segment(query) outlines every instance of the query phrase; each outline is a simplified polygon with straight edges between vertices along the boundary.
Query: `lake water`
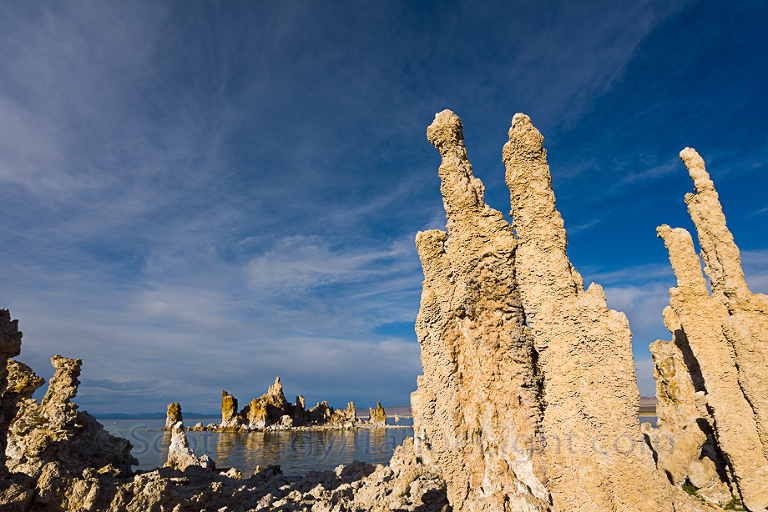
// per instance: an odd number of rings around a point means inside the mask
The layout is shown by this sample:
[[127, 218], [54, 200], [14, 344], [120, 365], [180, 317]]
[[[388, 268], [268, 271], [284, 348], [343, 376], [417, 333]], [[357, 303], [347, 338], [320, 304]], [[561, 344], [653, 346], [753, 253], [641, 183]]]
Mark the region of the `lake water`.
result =
[[[258, 466], [265, 467], [271, 464], [279, 464], [286, 475], [299, 475], [311, 470], [321, 470], [332, 469], [341, 464], [347, 465], [357, 460], [373, 464], [387, 464], [395, 447], [403, 444], [405, 438], [413, 436], [413, 428], [403, 428], [372, 428], [344, 430], [276, 431], [240, 433], [186, 432], [190, 447], [198, 457], [205, 454], [215, 460], [217, 468], [235, 467], [242, 470], [245, 477], [250, 476]], [[164, 427], [164, 420], [103, 420], [104, 427], [111, 433], [128, 439], [134, 446], [132, 453], [141, 463], [132, 469], [150, 470], [162, 466], [166, 461], [171, 437], [170, 432], [157, 431]], [[388, 418], [387, 423], [393, 425], [412, 425], [412, 419], [402, 419], [395, 424], [394, 418]], [[220, 418], [189, 420], [190, 424], [218, 422]]]
[[[197, 456], [207, 455], [215, 460], [217, 468], [235, 467], [242, 470], [245, 477], [250, 476], [258, 466], [265, 467], [271, 464], [280, 465], [285, 475], [302, 475], [311, 470], [325, 470], [334, 468], [341, 464], [347, 465], [356, 460], [374, 464], [387, 464], [395, 448], [403, 443], [405, 438], [413, 436], [413, 427], [403, 428], [379, 428], [346, 430], [276, 431], [240, 433], [186, 432], [189, 444]], [[134, 446], [132, 453], [141, 463], [133, 469], [150, 470], [161, 466], [166, 462], [171, 433], [157, 430], [164, 427], [164, 420], [103, 420], [104, 427], [111, 433], [128, 439]], [[403, 419], [395, 424], [394, 418], [387, 418], [388, 425], [412, 425], [412, 419]], [[190, 424], [201, 422], [205, 424], [219, 421], [219, 418], [191, 419]], [[656, 416], [640, 416], [640, 423], [649, 422], [656, 427]]]

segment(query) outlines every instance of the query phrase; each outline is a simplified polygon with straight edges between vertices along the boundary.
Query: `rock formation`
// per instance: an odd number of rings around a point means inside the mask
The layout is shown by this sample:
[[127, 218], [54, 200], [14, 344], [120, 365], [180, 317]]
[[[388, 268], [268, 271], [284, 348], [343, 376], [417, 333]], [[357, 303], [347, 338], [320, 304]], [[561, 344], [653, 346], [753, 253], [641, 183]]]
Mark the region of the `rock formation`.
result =
[[177, 401], [168, 405], [166, 418], [164, 430], [169, 431], [173, 429], [173, 427], [176, 423], [183, 422], [181, 407]]
[[225, 391], [222, 392], [222, 421], [219, 425], [207, 430], [230, 431], [245, 431], [269, 428], [284, 428], [314, 426], [331, 427], [348, 427], [356, 424], [356, 414], [354, 402], [349, 402], [347, 408], [338, 410], [328, 405], [327, 401], [320, 402], [310, 410], [306, 410], [304, 397], [300, 395], [296, 397], [295, 404], [290, 403], [285, 399], [280, 377], [276, 377], [275, 383], [269, 387], [267, 393], [253, 400], [240, 411], [237, 410], [237, 399]]
[[219, 427], [224, 430], [235, 430], [239, 429], [241, 422], [238, 416], [238, 401], [234, 396], [229, 394], [226, 390], [222, 390], [222, 403], [221, 407], [222, 415], [222, 419]]
[[417, 327], [424, 373], [412, 398], [417, 449], [427, 463], [440, 467], [447, 482], [448, 497], [454, 510], [672, 511], [699, 507], [679, 489], [673, 489], [658, 470], [638, 424], [639, 394], [635, 377], [629, 326], [625, 314], [608, 309], [602, 287], [593, 283], [585, 292], [582, 279], [566, 255], [567, 239], [561, 216], [557, 211], [542, 137], [525, 115], [515, 114], [503, 154], [512, 207], [512, 225], [483, 201], [484, 186], [472, 173], [464, 145], [461, 120], [448, 110], [438, 113], [426, 135], [443, 157], [439, 172], [447, 223], [446, 232], [435, 230], [418, 233], [416, 241], [425, 277]]
[[259, 429], [264, 428], [269, 425], [279, 423], [283, 415], [289, 414], [289, 409], [290, 405], [284, 395], [282, 385], [279, 377], [276, 377], [275, 383], [269, 387], [268, 392], [260, 397], [253, 400], [241, 411], [240, 415], [245, 425], [251, 429]]
[[11, 320], [10, 314], [7, 309], [1, 309], [0, 314], [0, 480], [7, 475], [6, 461], [7, 431], [10, 423], [16, 415], [16, 402], [18, 395], [8, 388], [8, 377], [7, 360], [20, 354], [22, 334], [18, 329], [18, 320]]
[[51, 360], [56, 371], [40, 404], [31, 396], [43, 382], [27, 365], [12, 363], [14, 382], [11, 386], [22, 391], [18, 403], [18, 412], [9, 427], [6, 465], [11, 471], [39, 478], [48, 466], [55, 465], [60, 473], [81, 473], [85, 468], [111, 466], [110, 470], [123, 474], [131, 474], [131, 465], [139, 462], [129, 454], [132, 447], [127, 440], [115, 437], [105, 431], [95, 418], [86, 412], [77, 410], [78, 406], [70, 401], [76, 396], [82, 360], [71, 359], [56, 355]]
[[386, 425], [386, 420], [387, 418], [386, 413], [380, 402], [377, 402], [377, 408], [369, 408], [369, 423], [380, 426]]
[[215, 469], [215, 463], [206, 454], [199, 458], [195, 456], [194, 452], [190, 449], [186, 435], [184, 431], [183, 423], [181, 421], [174, 424], [171, 428], [172, 436], [168, 451], [168, 456], [167, 461], [164, 467], [170, 467], [184, 471], [188, 466], [198, 466], [204, 468]]
[[[727, 502], [731, 496], [730, 488], [723, 480], [728, 480], [726, 468], [714, 439], [712, 426], [714, 422], [707, 409], [703, 384], [698, 367], [690, 352], [685, 335], [680, 328], [680, 323], [671, 308], [667, 307], [664, 311], [665, 324], [674, 336], [674, 341], [659, 340], [649, 345], [655, 365], [654, 374], [656, 382], [658, 403], [656, 410], [658, 429], [645, 429], [656, 455], [658, 466], [675, 485], [683, 485], [687, 481], [698, 488], [699, 495], [713, 503]], [[689, 372], [689, 363], [694, 370]]]
[[447, 216], [447, 232], [436, 230], [418, 233], [416, 243], [425, 278], [416, 328], [421, 348], [423, 375], [418, 378], [418, 389], [411, 397], [417, 451], [428, 465], [439, 467], [447, 483], [448, 498], [454, 510], [548, 510], [550, 498], [545, 486], [540, 454], [531, 450], [537, 437], [540, 414], [539, 378], [530, 331], [526, 325], [514, 272], [516, 240], [512, 229], [500, 213], [484, 203], [484, 186], [473, 174], [463, 142], [462, 126], [458, 116], [447, 110], [438, 114], [427, 132], [428, 139], [440, 152], [442, 159], [439, 171], [443, 201]]
[[[532, 332], [537, 363], [543, 377], [542, 395], [544, 410], [541, 426], [545, 439], [546, 477], [555, 508], [563, 510], [611, 510], [654, 511], [671, 510], [668, 486], [656, 473], [651, 454], [644, 450], [637, 412], [639, 393], [636, 382], [629, 324], [624, 314], [608, 309], [602, 288], [594, 283], [584, 292], [582, 278], [571, 264], [566, 254], [567, 238], [562, 219], [556, 208], [542, 136], [525, 115], [515, 114], [509, 133], [509, 141], [503, 148], [507, 184], [511, 193], [512, 222], [518, 241], [514, 272], [518, 282], [525, 318]], [[565, 441], [569, 448], [557, 445]]]
[[712, 414], [709, 426], [713, 429], [717, 444], [724, 454], [745, 506], [752, 511], [768, 509], [768, 344], [768, 296], [750, 293], [744, 279], [739, 251], [726, 224], [717, 193], [700, 156], [690, 147], [679, 153], [694, 183], [695, 193], [686, 195], [685, 200], [697, 230], [705, 272], [711, 285], [710, 295], [690, 234], [686, 230], [662, 225], [656, 231], [664, 240], [677, 281], [677, 287], [671, 289], [671, 310], [664, 315], [674, 319], [669, 326], [690, 356], [685, 367], [691, 376], [699, 380], [700, 400]]

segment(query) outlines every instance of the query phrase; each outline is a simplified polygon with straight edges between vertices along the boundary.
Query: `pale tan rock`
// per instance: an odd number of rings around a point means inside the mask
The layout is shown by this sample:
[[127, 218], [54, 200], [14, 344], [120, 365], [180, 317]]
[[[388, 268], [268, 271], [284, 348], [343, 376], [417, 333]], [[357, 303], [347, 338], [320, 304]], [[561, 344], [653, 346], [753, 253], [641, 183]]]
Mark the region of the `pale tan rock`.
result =
[[380, 402], [377, 402], [377, 408], [369, 408], [369, 423], [374, 424], [372, 425], [382, 426], [386, 425], [386, 420], [387, 418], [386, 413]]
[[180, 404], [177, 401], [168, 405], [167, 409], [167, 413], [164, 430], [168, 431], [172, 430], [174, 425], [179, 422], [183, 422], [182, 412]]
[[699, 366], [693, 355], [679, 320], [670, 306], [664, 309], [665, 325], [674, 336], [674, 341], [659, 340], [649, 345], [653, 357], [658, 403], [656, 408], [658, 429], [648, 433], [656, 452], [657, 466], [678, 486], [688, 481], [701, 490], [701, 496], [713, 503], [730, 500], [730, 494], [723, 500], [723, 490], [728, 491], [728, 483], [722, 481], [721, 476], [727, 474], [724, 461], [719, 457], [717, 448], [714, 443], [714, 422], [706, 408], [706, 396]]
[[[58, 470], [68, 474], [80, 474], [84, 468], [111, 466], [117, 473], [130, 474], [132, 464], [139, 463], [130, 453], [132, 446], [127, 440], [109, 434], [95, 418], [86, 412], [77, 410], [78, 406], [71, 401], [76, 395], [82, 360], [71, 359], [56, 355], [51, 360], [56, 370], [48, 385], [48, 389], [41, 403], [30, 397], [24, 397], [18, 401], [18, 411], [8, 430], [7, 465], [12, 471], [39, 478], [45, 466], [56, 462]], [[14, 373], [24, 384], [13, 385], [20, 387], [28, 386], [33, 381], [36, 386], [39, 381], [29, 367], [18, 365]]]
[[454, 511], [473, 510], [548, 510], [549, 495], [544, 485], [538, 454], [531, 451], [537, 432], [539, 414], [538, 379], [530, 334], [527, 330], [514, 275], [516, 242], [513, 231], [501, 213], [483, 203], [484, 187], [473, 175], [463, 142], [462, 126], [458, 116], [447, 110], [437, 114], [427, 133], [428, 140], [441, 152], [442, 160], [439, 171], [443, 201], [447, 216], [447, 233], [436, 230], [418, 233], [416, 242], [425, 277], [416, 328], [420, 344], [424, 375], [418, 377], [418, 390], [411, 396], [417, 452], [429, 467], [439, 468], [447, 483], [447, 494]]
[[645, 450], [638, 419], [639, 394], [636, 382], [628, 321], [623, 313], [608, 309], [602, 288], [594, 283], [584, 292], [582, 279], [566, 255], [567, 238], [562, 218], [556, 208], [542, 135], [533, 126], [527, 115], [515, 114], [509, 133], [509, 141], [503, 148], [507, 184], [510, 190], [512, 223], [518, 238], [515, 271], [527, 323], [531, 330], [539, 367], [544, 377], [542, 397], [546, 401], [541, 430], [545, 437], [546, 479], [555, 509], [573, 511], [671, 511], [670, 487], [657, 473], [650, 452]]
[[222, 404], [221, 408], [222, 414], [222, 419], [219, 428], [223, 430], [235, 430], [239, 429], [241, 422], [238, 416], [238, 402], [236, 398], [225, 390], [222, 390]]
[[685, 148], [680, 155], [694, 181], [695, 193], [685, 195], [689, 212], [697, 228], [706, 273], [710, 280], [712, 291], [710, 296], [690, 235], [686, 230], [663, 225], [657, 229], [658, 235], [664, 239], [677, 280], [677, 287], [670, 290], [671, 306], [679, 320], [700, 370], [706, 390], [706, 400], [713, 413], [718, 444], [727, 456], [744, 504], [751, 510], [763, 510], [768, 506], [768, 371], [768, 297], [762, 294], [752, 294], [745, 283], [739, 251], [727, 226], [718, 197], [700, 156], [691, 148]]
[[182, 422], [176, 422], [171, 429], [171, 441], [169, 445], [167, 462], [164, 467], [170, 467], [184, 471], [188, 466], [197, 466], [211, 470], [215, 469], [215, 463], [206, 454], [199, 458], [197, 457], [189, 446]]

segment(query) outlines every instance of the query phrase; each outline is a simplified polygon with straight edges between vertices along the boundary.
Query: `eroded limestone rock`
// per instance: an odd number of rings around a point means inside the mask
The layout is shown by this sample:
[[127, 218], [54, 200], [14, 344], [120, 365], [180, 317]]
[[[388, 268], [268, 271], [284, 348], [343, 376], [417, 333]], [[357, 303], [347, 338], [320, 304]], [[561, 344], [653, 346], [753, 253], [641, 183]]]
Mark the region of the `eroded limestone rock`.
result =
[[222, 390], [222, 403], [221, 407], [222, 415], [222, 419], [219, 427], [224, 430], [237, 430], [241, 424], [241, 420], [238, 416], [238, 402], [236, 398], [225, 390]]
[[739, 251], [726, 224], [717, 193], [700, 156], [690, 147], [679, 153], [694, 183], [695, 193], [686, 195], [688, 210], [696, 226], [706, 274], [713, 290], [710, 295], [690, 234], [686, 230], [665, 225], [659, 227], [656, 232], [664, 240], [677, 281], [677, 287], [670, 289], [671, 305], [700, 373], [707, 406], [711, 409], [714, 421], [716, 441], [726, 456], [744, 504], [752, 511], [768, 509], [768, 370], [768, 296], [750, 293], [744, 279]]
[[168, 405], [166, 418], [164, 430], [168, 431], [172, 430], [174, 425], [179, 422], [183, 422], [181, 406], [177, 401]]
[[101, 468], [109, 465], [116, 473], [131, 474], [131, 465], [139, 463], [130, 453], [132, 446], [127, 440], [110, 435], [95, 418], [86, 412], [77, 410], [78, 406], [70, 401], [76, 396], [82, 360], [71, 359], [56, 355], [51, 360], [56, 371], [49, 383], [47, 392], [40, 403], [31, 397], [35, 387], [41, 385], [41, 381], [27, 365], [15, 364], [14, 375], [19, 381], [11, 386], [27, 390], [25, 395], [18, 401], [18, 411], [9, 428], [8, 443], [6, 450], [8, 468], [14, 472], [23, 473], [35, 478], [40, 478], [46, 465], [55, 463], [58, 472], [70, 474], [80, 474], [84, 468]]
[[189, 446], [182, 421], [174, 424], [171, 428], [171, 441], [169, 445], [167, 462], [164, 467], [170, 467], [184, 471], [188, 466], [197, 466], [208, 469], [215, 470], [215, 463], [206, 454], [198, 458]]
[[602, 288], [593, 282], [585, 292], [582, 279], [566, 255], [567, 239], [562, 218], [556, 208], [542, 136], [525, 114], [515, 114], [509, 133], [509, 140], [503, 150], [507, 184], [510, 190], [512, 223], [518, 238], [515, 271], [525, 316], [532, 333], [538, 365], [543, 376], [542, 397], [545, 401], [541, 429], [545, 438], [546, 478], [555, 509], [574, 511], [655, 511], [672, 510], [669, 485], [657, 475], [651, 453], [645, 450], [638, 419], [639, 392], [636, 384], [629, 326], [625, 314], [608, 309]]
[[608, 309], [602, 288], [594, 283], [584, 292], [582, 280], [566, 256], [567, 239], [562, 219], [556, 208], [542, 137], [524, 114], [515, 115], [503, 153], [512, 205], [512, 226], [483, 202], [484, 186], [473, 176], [464, 145], [461, 121], [450, 111], [439, 112], [426, 135], [443, 157], [439, 172], [448, 232], [433, 230], [416, 235], [425, 278], [417, 326], [424, 370], [412, 399], [415, 433], [426, 462], [441, 467], [447, 480], [449, 498], [455, 510], [548, 510], [585, 511], [673, 511], [672, 488], [659, 474], [639, 428], [637, 408], [639, 402], [628, 321], [623, 314]]
[[20, 354], [22, 334], [18, 329], [18, 320], [12, 320], [8, 310], [3, 308], [0, 312], [0, 478], [4, 478], [7, 473], [5, 462], [6, 458], [7, 435], [8, 427], [16, 414], [16, 401], [19, 395], [12, 390], [8, 390], [8, 375], [7, 360]]
[[427, 465], [439, 468], [447, 483], [447, 495], [454, 510], [549, 510], [549, 495], [544, 485], [540, 455], [529, 450], [538, 434], [537, 424], [540, 416], [539, 383], [531, 335], [526, 326], [514, 273], [516, 241], [512, 229], [500, 213], [484, 203], [484, 188], [480, 180], [474, 177], [463, 142], [462, 124], [458, 116], [447, 110], [436, 115], [427, 132], [428, 139], [439, 151], [442, 157], [439, 173], [444, 204], [447, 216], [447, 232], [436, 230], [418, 233], [416, 242], [425, 277], [416, 328], [421, 348], [423, 375], [418, 378], [418, 390], [411, 395], [417, 451]]
[[386, 420], [387, 418], [386, 413], [380, 402], [377, 402], [377, 408], [369, 408], [369, 423], [380, 426], [386, 425]]

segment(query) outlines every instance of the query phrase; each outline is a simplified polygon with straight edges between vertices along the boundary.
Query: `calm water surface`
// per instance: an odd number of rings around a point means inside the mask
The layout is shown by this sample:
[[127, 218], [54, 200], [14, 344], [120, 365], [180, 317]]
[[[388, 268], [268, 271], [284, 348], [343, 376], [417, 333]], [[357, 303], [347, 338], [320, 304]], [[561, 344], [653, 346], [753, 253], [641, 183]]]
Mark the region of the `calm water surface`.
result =
[[[358, 460], [374, 464], [387, 464], [396, 446], [402, 445], [405, 438], [413, 436], [413, 428], [387, 428], [313, 431], [279, 431], [240, 433], [186, 432], [188, 441], [197, 456], [207, 455], [215, 460], [217, 468], [235, 467], [242, 470], [246, 477], [253, 473], [258, 466], [264, 467], [271, 464], [279, 464], [286, 475], [299, 475], [311, 470], [326, 470]], [[166, 462], [171, 433], [158, 431], [164, 426], [164, 420], [103, 420], [104, 427], [112, 433], [128, 439], [134, 446], [132, 453], [141, 463], [133, 469], [150, 470], [161, 466]], [[386, 420], [391, 425], [412, 425], [412, 419], [404, 419], [397, 423], [391, 417]], [[649, 422], [656, 427], [656, 416], [640, 416], [640, 423]], [[205, 424], [217, 422], [218, 418], [191, 420]]]
[[[253, 473], [258, 465], [262, 467], [272, 464], [279, 464], [286, 475], [303, 474], [310, 470], [326, 470], [358, 460], [374, 464], [386, 464], [391, 457], [395, 447], [403, 444], [404, 439], [413, 435], [413, 428], [388, 428], [311, 431], [279, 431], [240, 433], [186, 432], [189, 444], [197, 456], [207, 455], [215, 460], [217, 468], [235, 467], [242, 470], [246, 477]], [[132, 469], [150, 470], [165, 464], [171, 436], [169, 432], [158, 432], [164, 425], [164, 420], [103, 420], [104, 427], [111, 433], [128, 439], [134, 446], [132, 453], [141, 463]], [[397, 424], [392, 417], [386, 420], [390, 425], [412, 425], [412, 419], [402, 419]], [[191, 420], [205, 424], [217, 422], [219, 418]]]

